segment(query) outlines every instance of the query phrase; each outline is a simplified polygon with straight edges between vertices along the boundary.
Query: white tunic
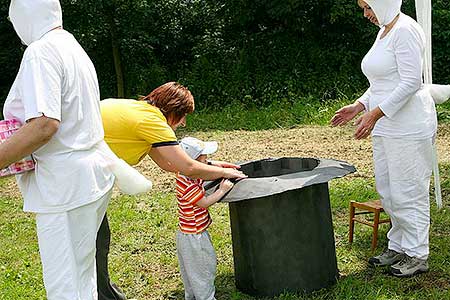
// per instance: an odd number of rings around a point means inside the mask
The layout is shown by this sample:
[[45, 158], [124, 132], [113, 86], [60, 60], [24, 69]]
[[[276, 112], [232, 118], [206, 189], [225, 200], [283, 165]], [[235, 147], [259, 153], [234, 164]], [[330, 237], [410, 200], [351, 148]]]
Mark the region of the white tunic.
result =
[[37, 213], [53, 213], [67, 211], [95, 201], [105, 194], [113, 185], [114, 177], [107, 167], [105, 160], [95, 147], [102, 141], [104, 136], [99, 105], [100, 96], [95, 68], [86, 53], [71, 34], [63, 30], [53, 30], [29, 45], [24, 54], [18, 74], [4, 105], [4, 118], [16, 118], [23, 122], [43, 115], [60, 121], [59, 129], [49, 142], [33, 153], [37, 163], [35, 171], [18, 175], [17, 180], [24, 199], [24, 210]]
[[423, 89], [422, 72], [423, 59], [425, 39], [423, 31], [417, 23], [407, 15], [401, 14], [397, 22], [391, 30], [384, 38], [380, 38], [384, 28], [380, 31], [374, 44], [362, 61], [362, 69], [369, 81], [370, 87], [363, 96], [358, 99], [368, 110], [372, 110], [378, 106], [383, 112], [385, 116], [378, 120], [372, 132], [372, 136], [382, 136], [391, 138], [418, 139], [430, 138], [435, 134], [437, 127], [436, 113], [433, 99], [427, 90]]

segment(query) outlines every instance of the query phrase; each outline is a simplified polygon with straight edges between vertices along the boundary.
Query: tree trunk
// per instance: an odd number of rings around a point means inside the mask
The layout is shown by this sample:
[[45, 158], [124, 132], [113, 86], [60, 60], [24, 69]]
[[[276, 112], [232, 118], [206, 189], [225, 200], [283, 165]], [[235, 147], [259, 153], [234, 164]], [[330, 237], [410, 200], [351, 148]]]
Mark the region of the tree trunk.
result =
[[118, 41], [117, 32], [115, 21], [113, 15], [112, 11], [108, 13], [107, 12], [109, 27], [110, 27], [111, 41], [114, 64], [116, 74], [117, 92], [117, 97], [121, 98], [125, 97], [124, 90], [124, 78], [121, 59], [120, 50]]
[[114, 62], [115, 69], [116, 73], [117, 91], [117, 96], [122, 99], [125, 95], [124, 94], [124, 79], [122, 67], [121, 58], [118, 44], [116, 40], [112, 36], [112, 46]]

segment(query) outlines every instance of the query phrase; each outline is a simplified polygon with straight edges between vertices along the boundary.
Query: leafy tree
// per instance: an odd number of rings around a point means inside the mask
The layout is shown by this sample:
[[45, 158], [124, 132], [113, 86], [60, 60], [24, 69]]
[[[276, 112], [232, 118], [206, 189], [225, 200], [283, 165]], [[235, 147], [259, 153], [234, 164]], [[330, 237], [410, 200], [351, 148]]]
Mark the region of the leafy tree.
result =
[[[64, 17], [64, 27], [75, 35], [92, 59], [97, 69], [102, 97], [133, 97], [148, 93], [157, 86], [169, 80], [177, 80], [187, 85], [193, 92], [198, 107], [221, 107], [233, 101], [239, 101], [248, 106], [264, 106], [276, 101], [291, 103], [307, 97], [321, 101], [357, 94], [368, 85], [360, 69], [360, 62], [372, 44], [378, 29], [367, 22], [355, 0], [179, 0], [61, 0]], [[24, 47], [20, 43], [7, 19], [9, 0], [0, 0], [0, 62], [4, 68], [0, 75], [0, 101], [4, 99], [17, 72]], [[433, 5], [434, 80], [445, 84], [450, 82], [450, 57], [447, 53], [450, 45], [449, 13], [446, 0], [434, 0]], [[414, 0], [404, 0], [404, 12], [414, 16]]]

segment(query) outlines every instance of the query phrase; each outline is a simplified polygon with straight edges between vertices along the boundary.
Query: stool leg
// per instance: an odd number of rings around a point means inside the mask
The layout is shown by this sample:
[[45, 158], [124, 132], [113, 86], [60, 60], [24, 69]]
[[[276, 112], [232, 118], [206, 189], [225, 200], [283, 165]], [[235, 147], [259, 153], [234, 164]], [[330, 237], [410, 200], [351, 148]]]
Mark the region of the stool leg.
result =
[[380, 215], [380, 210], [376, 210], [376, 211], [374, 214], [373, 234], [372, 245], [372, 253], [376, 248], [377, 244], [378, 232], [379, 223]]
[[353, 206], [353, 202], [351, 202], [350, 205], [350, 210], [349, 227], [349, 243], [352, 243], [353, 241], [354, 229], [354, 225], [355, 207]]

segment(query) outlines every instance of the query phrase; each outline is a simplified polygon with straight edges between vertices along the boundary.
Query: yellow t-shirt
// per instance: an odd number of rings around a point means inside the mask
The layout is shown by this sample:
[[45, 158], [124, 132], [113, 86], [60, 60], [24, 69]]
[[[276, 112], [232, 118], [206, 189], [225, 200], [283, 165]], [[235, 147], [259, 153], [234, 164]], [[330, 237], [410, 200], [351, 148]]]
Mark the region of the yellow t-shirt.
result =
[[105, 140], [116, 155], [124, 160], [131, 165], [137, 164], [141, 160], [148, 154], [152, 147], [178, 144], [177, 139], [174, 132], [168, 124], [166, 119], [159, 109], [151, 105], [144, 101], [139, 101], [127, 99], [107, 99], [100, 102], [100, 106], [105, 134]]

